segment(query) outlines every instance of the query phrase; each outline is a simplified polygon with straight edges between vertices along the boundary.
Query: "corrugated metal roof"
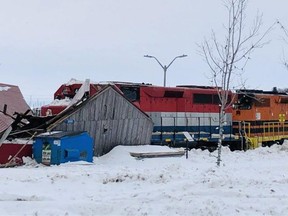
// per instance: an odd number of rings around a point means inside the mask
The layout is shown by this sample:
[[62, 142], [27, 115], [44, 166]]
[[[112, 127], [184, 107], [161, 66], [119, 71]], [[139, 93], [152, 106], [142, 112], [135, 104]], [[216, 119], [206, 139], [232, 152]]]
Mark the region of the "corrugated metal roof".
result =
[[[30, 108], [24, 99], [24, 98], [18, 86], [0, 83], [0, 110], [4, 111], [3, 110], [5, 103], [7, 106], [7, 113], [12, 116], [17, 117], [13, 114], [16, 112], [19, 113], [23, 113], [30, 109]], [[5, 116], [1, 111], [0, 113], [0, 132], [1, 132], [8, 128], [8, 127], [13, 121], [13, 119], [7, 116]]]

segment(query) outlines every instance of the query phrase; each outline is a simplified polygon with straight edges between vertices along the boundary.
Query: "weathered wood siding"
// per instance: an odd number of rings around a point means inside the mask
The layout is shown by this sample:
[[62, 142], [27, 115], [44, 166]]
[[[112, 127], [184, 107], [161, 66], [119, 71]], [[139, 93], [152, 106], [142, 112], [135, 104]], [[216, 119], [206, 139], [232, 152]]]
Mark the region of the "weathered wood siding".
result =
[[61, 122], [54, 130], [71, 131], [87, 131], [94, 140], [94, 156], [100, 156], [110, 151], [114, 147], [118, 145], [139, 145], [150, 144], [153, 126], [152, 120], [150, 118], [137, 108], [112, 87], [108, 87], [85, 103], [85, 105], [81, 107], [71, 115]]

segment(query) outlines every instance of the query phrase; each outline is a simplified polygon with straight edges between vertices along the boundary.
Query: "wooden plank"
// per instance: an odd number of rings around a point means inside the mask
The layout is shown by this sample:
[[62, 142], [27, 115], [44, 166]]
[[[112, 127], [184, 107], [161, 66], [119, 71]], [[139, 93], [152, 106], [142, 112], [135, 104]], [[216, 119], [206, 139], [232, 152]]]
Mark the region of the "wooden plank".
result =
[[6, 168], [18, 166], [23, 164], [18, 164], [14, 162], [12, 163], [0, 164], [0, 168]]
[[146, 153], [142, 152], [143, 153], [139, 152], [130, 152], [130, 154], [132, 157], [143, 158], [148, 158], [163, 157], [167, 157], [182, 156], [186, 153], [185, 152], [184, 150], [179, 150], [181, 151], [173, 152], [144, 152]]
[[12, 130], [12, 126], [10, 125], [5, 131], [2, 136], [1, 138], [0, 136], [0, 148], [1, 146], [4, 141], [9, 135]]

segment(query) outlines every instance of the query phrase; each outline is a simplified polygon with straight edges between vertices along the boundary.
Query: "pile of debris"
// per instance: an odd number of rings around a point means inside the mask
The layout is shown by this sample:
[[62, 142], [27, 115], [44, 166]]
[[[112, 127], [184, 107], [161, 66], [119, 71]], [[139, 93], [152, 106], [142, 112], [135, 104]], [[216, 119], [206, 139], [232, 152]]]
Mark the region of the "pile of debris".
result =
[[23, 164], [22, 157], [27, 156], [32, 157], [32, 150], [33, 138], [39, 134], [51, 130], [55, 127], [57, 120], [63, 116], [68, 114], [73, 108], [75, 106], [84, 99], [85, 93], [85, 85], [82, 85], [77, 94], [77, 100], [72, 101], [62, 112], [57, 115], [38, 116], [34, 115], [32, 111], [24, 99], [22, 94], [18, 86], [0, 83], [0, 157], [0, 167], [9, 167]]

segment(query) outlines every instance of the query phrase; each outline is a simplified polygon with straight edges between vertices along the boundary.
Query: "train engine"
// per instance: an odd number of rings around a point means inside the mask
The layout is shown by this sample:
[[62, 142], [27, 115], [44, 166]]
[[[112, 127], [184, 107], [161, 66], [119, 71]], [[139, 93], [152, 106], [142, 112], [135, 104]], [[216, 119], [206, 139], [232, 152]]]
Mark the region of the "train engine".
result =
[[[141, 109], [149, 115], [153, 121], [154, 125], [154, 129], [151, 144], [162, 144], [174, 146], [186, 146], [186, 140], [183, 134], [184, 131], [189, 132], [193, 138], [194, 141], [189, 143], [189, 146], [195, 148], [209, 149], [214, 150], [217, 146], [219, 135], [219, 119], [220, 103], [217, 91], [218, 88], [206, 86], [188, 86], [166, 87], [147, 85], [133, 85], [123, 84], [118, 86], [125, 96]], [[232, 132], [232, 107], [226, 110], [225, 115], [226, 119], [224, 127], [224, 136], [223, 145], [229, 145], [232, 150], [240, 149], [241, 145], [240, 144], [241, 142], [239, 137], [236, 139]], [[232, 94], [230, 91], [230, 98], [232, 98]]]
[[254, 148], [261, 146], [269, 146], [275, 143], [275, 142], [282, 143], [284, 139], [288, 139], [288, 124], [286, 119], [288, 110], [288, 95], [285, 93], [280, 93], [276, 91], [248, 90], [238, 90], [236, 93], [236, 101], [234, 105], [233, 114], [233, 133], [241, 138], [241, 137], [245, 140], [243, 148], [245, 149]]

